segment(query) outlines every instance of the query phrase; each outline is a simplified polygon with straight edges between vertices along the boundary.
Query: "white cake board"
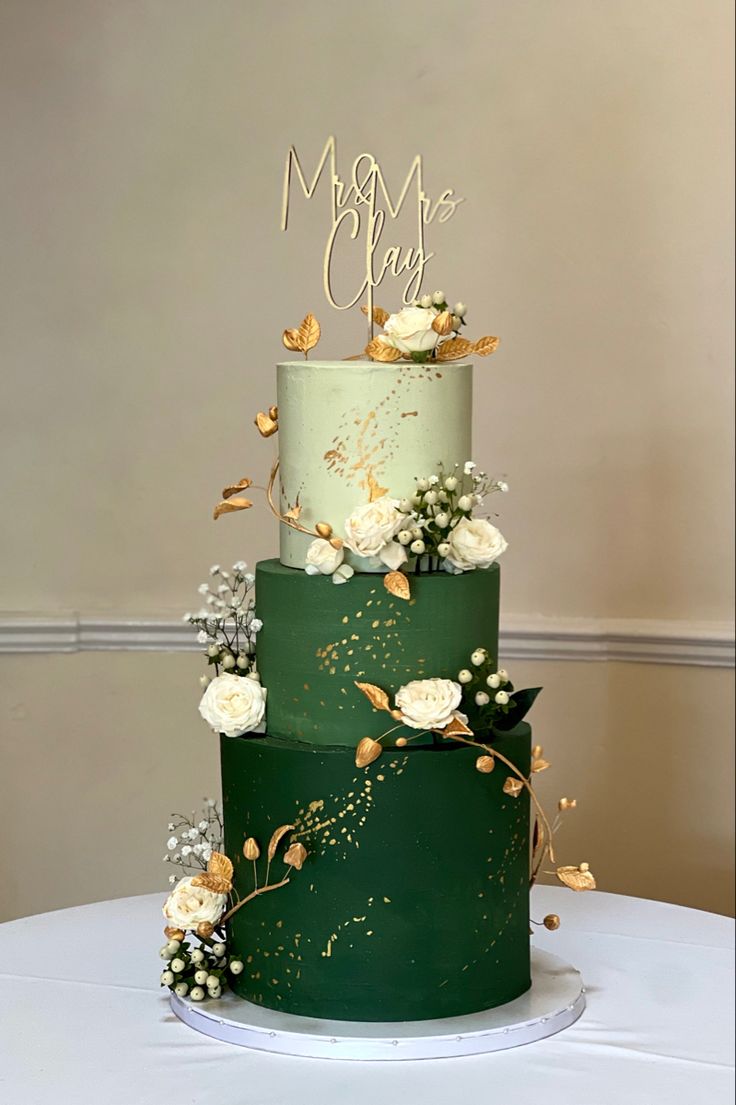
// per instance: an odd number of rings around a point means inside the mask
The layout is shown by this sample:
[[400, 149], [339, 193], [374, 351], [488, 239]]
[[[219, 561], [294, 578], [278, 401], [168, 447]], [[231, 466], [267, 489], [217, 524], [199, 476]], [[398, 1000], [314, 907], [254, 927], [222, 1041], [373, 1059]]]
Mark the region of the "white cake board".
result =
[[516, 1000], [492, 1009], [462, 1017], [406, 1022], [359, 1022], [315, 1019], [263, 1008], [226, 992], [220, 999], [195, 1002], [171, 993], [171, 1009], [188, 1026], [215, 1039], [240, 1046], [284, 1055], [347, 1060], [410, 1060], [444, 1058], [504, 1050], [546, 1038], [572, 1025], [585, 1009], [584, 989], [579, 972], [563, 959], [535, 948], [531, 957], [532, 987]]

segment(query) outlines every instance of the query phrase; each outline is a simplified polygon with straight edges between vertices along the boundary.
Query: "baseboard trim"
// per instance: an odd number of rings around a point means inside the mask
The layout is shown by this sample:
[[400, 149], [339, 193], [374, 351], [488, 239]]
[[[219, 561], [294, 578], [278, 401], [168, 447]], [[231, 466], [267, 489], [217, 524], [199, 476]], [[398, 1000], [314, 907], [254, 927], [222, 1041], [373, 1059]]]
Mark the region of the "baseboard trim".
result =
[[[732, 668], [734, 664], [734, 626], [730, 623], [641, 620], [631, 619], [609, 620], [557, 618], [511, 615], [502, 620], [500, 652], [503, 659], [521, 659], [591, 661], [617, 661]], [[18, 614], [0, 615], [0, 653], [69, 653], [85, 651], [191, 652], [199, 649], [191, 627], [172, 618], [95, 617], [70, 614], [49, 618]]]

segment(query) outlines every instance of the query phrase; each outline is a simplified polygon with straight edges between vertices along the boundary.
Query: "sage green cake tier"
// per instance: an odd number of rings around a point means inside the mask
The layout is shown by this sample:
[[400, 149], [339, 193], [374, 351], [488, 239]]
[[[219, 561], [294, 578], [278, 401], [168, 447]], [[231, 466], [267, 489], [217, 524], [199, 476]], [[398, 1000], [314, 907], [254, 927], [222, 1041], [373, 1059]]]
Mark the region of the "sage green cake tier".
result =
[[412, 598], [408, 601], [388, 593], [379, 575], [357, 574], [345, 584], [337, 585], [327, 576], [311, 576], [273, 560], [260, 561], [256, 570], [257, 613], [263, 624], [257, 640], [257, 662], [263, 685], [267, 688], [267, 729], [270, 735], [325, 745], [354, 746], [365, 735], [377, 736], [391, 725], [390, 717], [377, 715], [366, 698], [355, 688], [355, 681], [374, 683], [390, 693], [413, 679], [440, 677], [456, 679], [459, 670], [469, 666], [471, 651], [482, 646], [497, 660], [500, 574], [498, 565], [453, 576], [441, 571], [411, 577]]
[[[311, 531], [319, 521], [330, 523], [337, 535], [343, 535], [343, 521], [359, 506], [368, 502], [372, 490], [379, 486], [398, 499], [413, 495], [416, 477], [435, 473], [440, 461], [448, 469], [471, 458], [472, 390], [472, 365], [463, 363], [439, 364], [384, 364], [368, 361], [303, 361], [280, 363], [277, 370], [278, 436], [282, 511], [301, 504], [300, 523]], [[280, 524], [280, 560], [289, 567], [303, 568], [311, 537]], [[348, 555], [347, 560], [360, 572], [386, 570], [379, 562]]]
[[[234, 886], [241, 899], [254, 890], [254, 865], [242, 855], [244, 839], [254, 837], [262, 850], [256, 864], [259, 887], [267, 881], [267, 846], [273, 830], [282, 825], [295, 826], [283, 838], [269, 871], [269, 881], [276, 884], [290, 871], [283, 859], [288, 844], [297, 839], [309, 852], [301, 870], [292, 870], [288, 885], [261, 894], [238, 911], [228, 923], [229, 949], [246, 963], [244, 972], [231, 980], [237, 994], [253, 1002], [293, 1014], [356, 1021], [397, 1021], [459, 1016], [508, 1002], [530, 987], [528, 886], [529, 880], [529, 803], [526, 790], [516, 799], [502, 792], [507, 770], [500, 762], [490, 775], [475, 770], [476, 751], [446, 742], [437, 747], [388, 750], [368, 768], [356, 769], [351, 750], [280, 741], [271, 737], [222, 738], [221, 753], [226, 852], [235, 862]], [[531, 728], [523, 722], [495, 744], [526, 775], [530, 767]]]

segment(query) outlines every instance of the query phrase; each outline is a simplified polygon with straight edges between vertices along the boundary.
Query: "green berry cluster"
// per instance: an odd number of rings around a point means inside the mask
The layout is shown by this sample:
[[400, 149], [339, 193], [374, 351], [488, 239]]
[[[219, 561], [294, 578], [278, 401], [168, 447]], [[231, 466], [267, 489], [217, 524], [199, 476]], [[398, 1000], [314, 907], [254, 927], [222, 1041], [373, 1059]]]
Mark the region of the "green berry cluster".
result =
[[236, 975], [242, 973], [244, 965], [241, 959], [228, 956], [226, 945], [223, 941], [201, 941], [200, 946], [192, 946], [186, 941], [172, 939], [160, 949], [160, 956], [166, 963], [159, 982], [180, 997], [187, 997], [193, 1001], [201, 1001], [206, 998], [219, 999], [227, 986], [227, 972]]

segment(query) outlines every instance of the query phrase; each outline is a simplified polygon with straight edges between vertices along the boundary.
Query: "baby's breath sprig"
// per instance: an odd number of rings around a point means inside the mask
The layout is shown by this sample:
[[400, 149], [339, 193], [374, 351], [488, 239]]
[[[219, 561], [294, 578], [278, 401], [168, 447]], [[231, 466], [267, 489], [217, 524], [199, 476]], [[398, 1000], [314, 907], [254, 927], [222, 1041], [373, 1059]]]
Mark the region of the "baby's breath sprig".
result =
[[[198, 590], [205, 603], [197, 613], [187, 612], [182, 620], [198, 629], [198, 642], [206, 647], [207, 666], [214, 666], [216, 675], [225, 672], [245, 676], [256, 671], [255, 646], [257, 634], [262, 627], [262, 622], [255, 615], [255, 602], [252, 592], [256, 577], [248, 571], [245, 561], [238, 561], [229, 572], [216, 564], [209, 569], [210, 580], [200, 585]], [[204, 674], [199, 683], [206, 688], [211, 678]]]
[[204, 798], [205, 805], [198, 815], [194, 810], [190, 816], [182, 814], [173, 814], [168, 824], [169, 836], [166, 843], [167, 852], [163, 857], [163, 862], [177, 865], [179, 873], [170, 875], [168, 881], [173, 885], [182, 875], [193, 874], [206, 869], [213, 852], [222, 851], [223, 835], [223, 822], [221, 808], [215, 799]]

